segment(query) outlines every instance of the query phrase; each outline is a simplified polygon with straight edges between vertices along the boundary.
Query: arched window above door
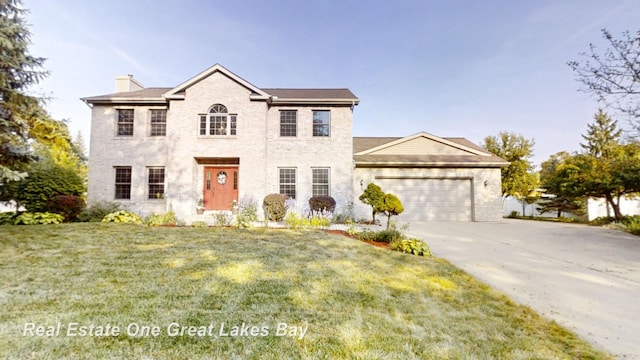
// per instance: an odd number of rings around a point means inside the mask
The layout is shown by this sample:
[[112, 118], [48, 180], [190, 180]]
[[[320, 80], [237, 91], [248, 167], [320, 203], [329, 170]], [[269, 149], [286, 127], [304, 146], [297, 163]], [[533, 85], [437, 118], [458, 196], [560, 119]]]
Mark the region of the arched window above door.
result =
[[199, 115], [199, 135], [204, 136], [233, 136], [237, 135], [237, 114], [230, 114], [226, 106], [222, 104], [216, 103], [210, 107], [208, 113]]

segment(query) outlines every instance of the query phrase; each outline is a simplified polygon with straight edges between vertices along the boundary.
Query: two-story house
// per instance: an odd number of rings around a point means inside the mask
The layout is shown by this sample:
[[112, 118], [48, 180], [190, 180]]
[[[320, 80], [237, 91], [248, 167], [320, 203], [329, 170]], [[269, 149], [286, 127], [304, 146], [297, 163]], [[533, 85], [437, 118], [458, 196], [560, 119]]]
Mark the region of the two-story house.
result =
[[508, 163], [463, 138], [442, 138], [423, 132], [405, 137], [352, 137], [353, 110], [360, 100], [348, 89], [294, 89], [258, 88], [220, 65], [215, 65], [174, 88], [145, 88], [131, 76], [116, 77], [116, 93], [82, 99], [93, 108], [89, 168], [88, 202], [119, 201], [124, 207], [143, 215], [173, 210], [180, 219], [193, 220], [200, 201], [206, 210], [230, 210], [234, 202], [253, 201], [257, 206], [268, 193], [282, 193], [294, 199], [297, 210], [306, 209], [310, 196], [332, 195], [341, 211], [352, 203], [356, 218], [370, 217], [370, 209], [357, 199], [370, 181], [381, 185], [384, 191], [397, 194], [406, 208], [402, 218], [406, 220], [492, 221], [500, 219], [502, 214], [500, 168]]
[[312, 195], [332, 195], [340, 206], [353, 199], [352, 178], [352, 113], [359, 100], [347, 89], [260, 89], [220, 65], [215, 65], [174, 88], [145, 88], [130, 76], [116, 78], [116, 93], [82, 99], [92, 107], [91, 151], [89, 163], [88, 203], [117, 200], [130, 209], [142, 214], [161, 213], [170, 209], [181, 219], [192, 218], [200, 199], [206, 210], [230, 210], [234, 202], [252, 200], [258, 205], [268, 193], [284, 193], [304, 205]]

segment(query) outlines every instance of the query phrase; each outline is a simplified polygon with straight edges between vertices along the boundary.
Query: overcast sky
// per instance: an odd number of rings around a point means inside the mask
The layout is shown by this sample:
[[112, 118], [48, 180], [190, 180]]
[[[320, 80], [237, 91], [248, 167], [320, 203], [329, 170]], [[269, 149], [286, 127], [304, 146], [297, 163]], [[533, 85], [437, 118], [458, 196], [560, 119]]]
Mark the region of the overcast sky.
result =
[[299, 88], [348, 87], [361, 101], [354, 111], [354, 136], [406, 136], [422, 131], [444, 137], [464, 137], [476, 143], [503, 130], [519, 133], [536, 141], [534, 162], [539, 163], [555, 152], [578, 150], [581, 138], [599, 105], [587, 94], [577, 91], [579, 85], [567, 61], [581, 59], [579, 53], [588, 50], [589, 43], [605, 48], [600, 30], [607, 27], [617, 38], [624, 30], [637, 31], [640, 27], [640, 0], [434, 1], [360, 1], [338, 0], [247, 1], [237, 0], [218, 1], [112, 0], [108, 1], [22, 0], [30, 13], [28, 17], [33, 42], [31, 53], [48, 59], [44, 65], [52, 74], [38, 86], [39, 93], [53, 97], [47, 108], [54, 117], [69, 120], [72, 133], [82, 132], [88, 146], [90, 130], [90, 109], [78, 98], [113, 93], [115, 76], [131, 74], [146, 87], [173, 87], [218, 62], [257, 87], [288, 87]]

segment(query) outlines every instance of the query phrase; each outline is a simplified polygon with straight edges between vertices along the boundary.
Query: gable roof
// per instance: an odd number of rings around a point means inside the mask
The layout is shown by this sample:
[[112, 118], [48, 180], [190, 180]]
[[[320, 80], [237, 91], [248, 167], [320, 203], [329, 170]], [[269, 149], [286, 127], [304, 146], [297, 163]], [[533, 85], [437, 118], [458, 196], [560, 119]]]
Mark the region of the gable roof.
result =
[[164, 97], [168, 99], [184, 99], [184, 91], [195, 84], [215, 73], [219, 72], [225, 75], [232, 80], [248, 89], [252, 92], [252, 98], [261, 99], [267, 99], [269, 95], [261, 89], [257, 87], [220, 65], [221, 64], [216, 64], [177, 86], [171, 89], [164, 94]]
[[97, 96], [81, 98], [87, 104], [114, 104], [164, 103], [172, 99], [179, 100], [185, 98], [186, 89], [192, 86], [215, 73], [219, 72], [251, 91], [250, 99], [266, 101], [270, 104], [315, 105], [348, 105], [353, 106], [359, 104], [359, 99], [347, 88], [324, 89], [262, 88], [255, 86], [219, 64], [216, 64], [175, 87], [163, 87], [149, 88], [136, 91], [115, 93]]
[[422, 132], [406, 137], [353, 137], [353, 145], [354, 159], [358, 167], [393, 167], [397, 166], [414, 167], [497, 167], [508, 166], [508, 162], [490, 153], [466, 139], [457, 137], [447, 138], [442, 138]]

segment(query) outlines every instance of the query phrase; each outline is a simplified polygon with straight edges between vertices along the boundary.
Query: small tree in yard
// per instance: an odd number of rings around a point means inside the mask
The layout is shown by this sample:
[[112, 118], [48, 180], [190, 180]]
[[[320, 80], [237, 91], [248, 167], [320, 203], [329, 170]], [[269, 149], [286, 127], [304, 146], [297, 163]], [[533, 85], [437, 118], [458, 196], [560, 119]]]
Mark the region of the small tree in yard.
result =
[[387, 231], [390, 227], [390, 218], [394, 215], [398, 215], [404, 211], [403, 205], [402, 204], [398, 197], [394, 195], [389, 193], [384, 195], [380, 208], [380, 212], [384, 213], [387, 217]]
[[373, 183], [369, 183], [363, 194], [360, 195], [359, 200], [368, 205], [372, 206], [372, 223], [375, 223], [375, 214], [383, 212], [381, 208], [383, 204], [385, 193], [381, 190], [380, 186]]

